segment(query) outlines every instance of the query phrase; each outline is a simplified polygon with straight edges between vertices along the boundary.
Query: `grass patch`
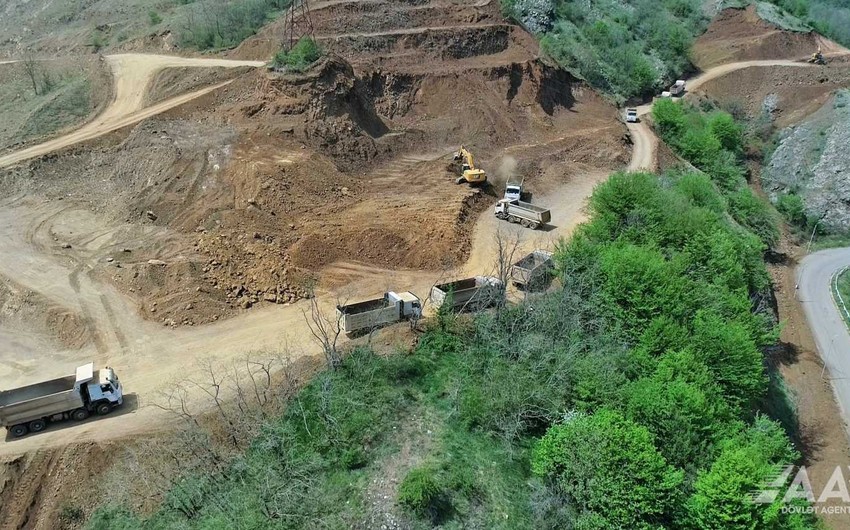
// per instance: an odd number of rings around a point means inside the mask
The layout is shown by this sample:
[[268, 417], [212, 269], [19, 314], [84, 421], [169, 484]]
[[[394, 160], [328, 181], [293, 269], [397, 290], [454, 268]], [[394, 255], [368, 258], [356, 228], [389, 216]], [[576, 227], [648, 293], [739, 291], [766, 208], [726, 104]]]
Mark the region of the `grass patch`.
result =
[[756, 12], [761, 18], [780, 28], [788, 31], [806, 33], [810, 32], [813, 28], [793, 14], [783, 9], [776, 5], [766, 2], [756, 2]]
[[303, 37], [288, 51], [279, 51], [273, 58], [272, 64], [275, 69], [286, 71], [301, 72], [305, 71], [317, 61], [322, 55], [322, 50], [316, 42], [311, 37]]
[[850, 269], [845, 269], [836, 277], [833, 283], [833, 290], [835, 294], [836, 302], [838, 309], [847, 325], [850, 326], [850, 315], [848, 315], [848, 310], [850, 310]]
[[53, 92], [47, 95], [47, 101], [37, 108], [24, 125], [20, 132], [21, 138], [26, 139], [44, 136], [61, 129], [78, 123], [92, 112], [93, 108], [91, 98], [90, 84], [86, 79], [78, 78], [66, 82]]

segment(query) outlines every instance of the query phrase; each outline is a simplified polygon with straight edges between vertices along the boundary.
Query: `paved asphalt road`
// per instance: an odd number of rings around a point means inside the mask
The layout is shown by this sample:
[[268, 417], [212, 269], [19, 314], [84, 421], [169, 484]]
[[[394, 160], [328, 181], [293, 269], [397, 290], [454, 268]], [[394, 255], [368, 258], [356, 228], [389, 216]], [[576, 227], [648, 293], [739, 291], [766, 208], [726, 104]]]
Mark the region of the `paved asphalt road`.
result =
[[[797, 269], [798, 299], [802, 302], [810, 328], [815, 338], [818, 350], [829, 371], [830, 381], [837, 397], [844, 421], [845, 430], [850, 422], [850, 372], [850, 334], [832, 297], [831, 284], [836, 273], [845, 267], [850, 266], [850, 247], [821, 251], [805, 257]], [[843, 301], [850, 309], [850, 300]]]

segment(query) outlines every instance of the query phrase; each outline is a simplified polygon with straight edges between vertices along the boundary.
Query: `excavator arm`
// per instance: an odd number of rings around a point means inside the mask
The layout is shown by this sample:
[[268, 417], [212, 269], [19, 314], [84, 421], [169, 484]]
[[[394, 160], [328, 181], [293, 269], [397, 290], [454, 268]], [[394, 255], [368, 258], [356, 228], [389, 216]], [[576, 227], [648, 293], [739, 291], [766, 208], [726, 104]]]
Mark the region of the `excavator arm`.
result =
[[457, 161], [462, 161], [461, 168], [461, 177], [457, 179], [457, 183], [466, 182], [472, 184], [481, 184], [486, 182], [486, 173], [482, 170], [475, 167], [472, 153], [463, 146], [461, 146], [459, 150], [455, 153], [454, 158]]

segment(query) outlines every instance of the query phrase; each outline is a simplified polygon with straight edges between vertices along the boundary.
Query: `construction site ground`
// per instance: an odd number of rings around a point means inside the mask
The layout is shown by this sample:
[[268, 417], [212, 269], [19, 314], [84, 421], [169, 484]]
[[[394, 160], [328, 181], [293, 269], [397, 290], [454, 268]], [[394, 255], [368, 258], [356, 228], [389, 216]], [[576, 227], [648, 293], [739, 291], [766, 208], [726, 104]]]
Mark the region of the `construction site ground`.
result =
[[[116, 367], [129, 394], [122, 411], [97, 421], [53, 426], [40, 435], [0, 442], [0, 528], [51, 528], [66, 498], [88, 509], [93, 503], [75, 492], [97, 479], [86, 462], [109, 463], [129, 437], [139, 441], [170, 426], [170, 420], [151, 404], [169, 384], [197, 371], [199, 358], [224, 364], [257, 351], [287, 350], [294, 356], [316, 355], [303, 313], [312, 284], [322, 309], [331, 312], [336, 302], [380, 295], [387, 290], [410, 290], [424, 297], [437, 280], [495, 272], [497, 233], [522, 239], [521, 249], [549, 248], [584, 219], [584, 205], [594, 186], [618, 169], [655, 169], [663, 151], [645, 121], [625, 127], [616, 108], [577, 79], [540, 61], [534, 39], [502, 18], [496, 2], [339, 2], [318, 3], [313, 12], [316, 36], [330, 54], [305, 75], [281, 75], [260, 68], [275, 49], [280, 27], [275, 22], [222, 59], [192, 59], [147, 55], [107, 56], [114, 82], [112, 103], [98, 116], [72, 133], [0, 157], [0, 379], [5, 387], [68, 373], [87, 360]], [[828, 385], [812, 386], [818, 360], [811, 343], [796, 330], [790, 339], [803, 354], [785, 368], [791, 385], [805, 385], [800, 414], [813, 438], [809, 454], [813, 482], [824, 484], [836, 463], [846, 463], [848, 441], [826, 419], [835, 406]], [[796, 47], [783, 54], [744, 59], [774, 63], [723, 63], [689, 88], [709, 93], [732, 77], [742, 86], [752, 70], [787, 68], [799, 85], [821, 87], [820, 75], [845, 76], [840, 56], [828, 67], [805, 67]], [[497, 220], [490, 210], [510, 177], [524, 177], [534, 202], [552, 208], [552, 226], [535, 232]], [[463, 143], [490, 175], [490, 187], [456, 186], [450, 155]], [[781, 317], [806, 327], [798, 306], [788, 300], [787, 268], [777, 268]], [[807, 112], [808, 101], [793, 98], [793, 91], [779, 97], [787, 116]], [[747, 91], [770, 90], [771, 77], [757, 76]], [[747, 97], [731, 83], [723, 97]]]

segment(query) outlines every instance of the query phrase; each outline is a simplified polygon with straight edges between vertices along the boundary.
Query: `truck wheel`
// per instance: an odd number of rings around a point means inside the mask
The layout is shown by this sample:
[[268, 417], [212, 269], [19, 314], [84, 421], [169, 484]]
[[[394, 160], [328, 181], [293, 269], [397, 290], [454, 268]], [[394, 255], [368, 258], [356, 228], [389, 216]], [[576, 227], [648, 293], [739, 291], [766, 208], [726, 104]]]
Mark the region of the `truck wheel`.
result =
[[18, 424], [20, 425], [15, 425], [9, 428], [9, 431], [13, 437], [19, 438], [27, 434], [28, 430], [27, 426], [23, 424]]
[[83, 421], [89, 417], [89, 412], [85, 409], [82, 408], [74, 410], [71, 414], [71, 418], [75, 421]]
[[108, 414], [111, 410], [111, 405], [107, 403], [101, 403], [96, 406], [95, 410], [97, 414], [102, 416]]
[[36, 433], [43, 431], [46, 427], [46, 421], [38, 419], [40, 420], [34, 420], [29, 423], [28, 427], [30, 432]]

